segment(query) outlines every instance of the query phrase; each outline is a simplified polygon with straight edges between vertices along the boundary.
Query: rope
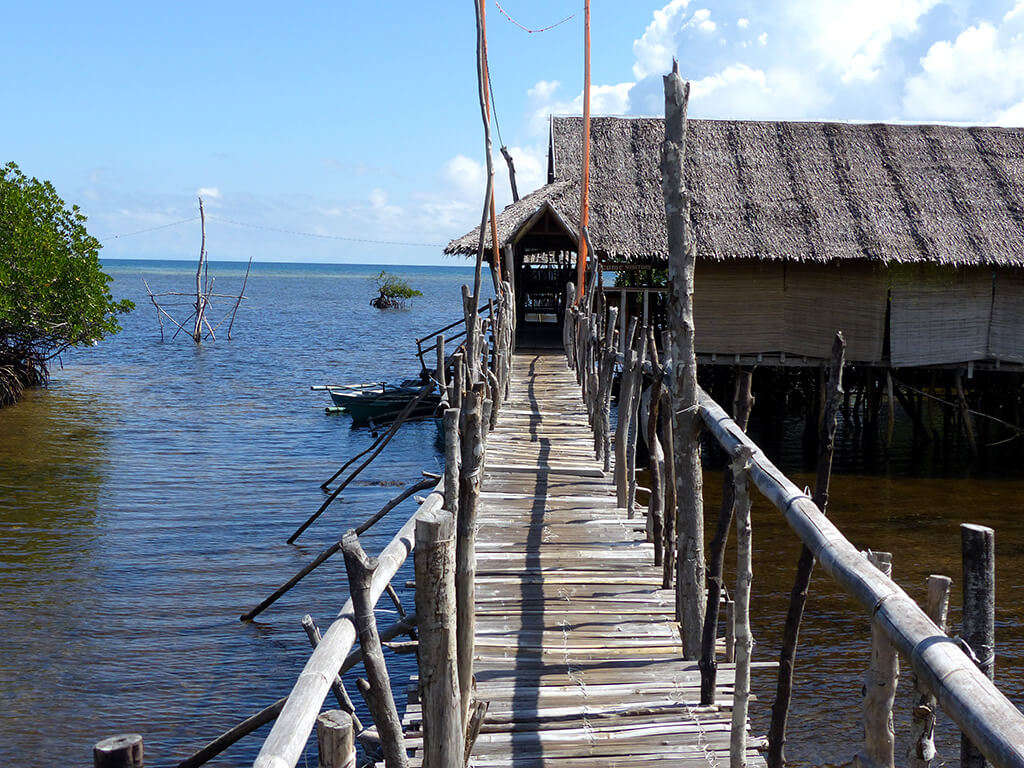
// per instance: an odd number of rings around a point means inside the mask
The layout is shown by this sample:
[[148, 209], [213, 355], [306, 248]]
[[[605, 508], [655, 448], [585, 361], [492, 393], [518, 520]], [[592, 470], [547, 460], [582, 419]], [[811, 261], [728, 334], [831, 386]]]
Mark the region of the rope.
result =
[[535, 29], [525, 26], [514, 18], [495, 0], [493, 2], [503, 16], [510, 22], [529, 34], [544, 32], [555, 28], [569, 21], [577, 16], [578, 12], [572, 14], [554, 23], [547, 26]]
[[177, 226], [198, 220], [200, 216], [195, 216], [190, 218], [131, 232], [111, 235], [102, 238], [98, 238], [99, 242], [104, 242], [118, 239], [123, 237], [127, 237]]

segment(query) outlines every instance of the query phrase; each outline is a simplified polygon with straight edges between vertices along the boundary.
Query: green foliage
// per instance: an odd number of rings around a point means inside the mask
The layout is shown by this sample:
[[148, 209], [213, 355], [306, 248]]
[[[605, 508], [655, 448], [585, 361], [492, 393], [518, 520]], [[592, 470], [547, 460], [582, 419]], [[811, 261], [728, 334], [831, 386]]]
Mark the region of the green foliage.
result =
[[381, 309], [395, 308], [404, 306], [405, 302], [412, 298], [422, 296], [421, 292], [411, 287], [407, 281], [382, 270], [373, 280], [378, 291], [378, 295], [371, 300], [371, 305]]
[[101, 244], [85, 230], [86, 218], [74, 204], [69, 210], [51, 183], [25, 176], [13, 162], [0, 169], [0, 401], [13, 398], [20, 386], [41, 383], [46, 379], [46, 362], [71, 346], [91, 344], [120, 329], [115, 316], [133, 309], [131, 301], [115, 301], [108, 290], [110, 278], [101, 271], [98, 255]]
[[648, 268], [644, 269], [634, 269], [617, 272], [614, 283], [615, 287], [637, 287], [652, 286], [665, 287], [667, 283], [667, 268]]

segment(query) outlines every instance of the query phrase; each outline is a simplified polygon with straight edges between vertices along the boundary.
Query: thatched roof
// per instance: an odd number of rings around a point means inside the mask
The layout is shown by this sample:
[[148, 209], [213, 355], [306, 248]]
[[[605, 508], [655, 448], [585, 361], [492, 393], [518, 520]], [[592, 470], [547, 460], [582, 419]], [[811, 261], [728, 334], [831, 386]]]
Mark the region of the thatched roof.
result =
[[[958, 265], [1024, 265], [1024, 129], [912, 125], [690, 120], [686, 173], [692, 198], [691, 215], [700, 259], [750, 259], [816, 262], [855, 258], [884, 263], [925, 262]], [[664, 127], [662, 119], [601, 117], [592, 119], [592, 148], [590, 233], [596, 249], [607, 259], [618, 261], [664, 260], [667, 246], [659, 166]], [[542, 205], [550, 205], [573, 231], [578, 227], [582, 118], [557, 117], [551, 123], [551, 183], [509, 207], [499, 216], [499, 242], [506, 245]], [[477, 230], [451, 242], [445, 253], [476, 253]]]

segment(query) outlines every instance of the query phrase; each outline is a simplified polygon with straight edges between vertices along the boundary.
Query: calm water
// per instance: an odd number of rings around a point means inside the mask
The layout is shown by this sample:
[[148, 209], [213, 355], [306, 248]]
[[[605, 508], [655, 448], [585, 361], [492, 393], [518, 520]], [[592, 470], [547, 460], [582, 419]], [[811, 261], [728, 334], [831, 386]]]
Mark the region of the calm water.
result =
[[[111, 262], [115, 295], [133, 297], [139, 308], [124, 320], [125, 332], [95, 348], [76, 352], [54, 371], [53, 386], [0, 413], [0, 711], [0, 758], [9, 763], [39, 754], [39, 764], [87, 765], [93, 741], [124, 730], [144, 733], [149, 765], [170, 765], [234, 723], [287, 693], [310, 650], [298, 620], [309, 611], [323, 627], [347, 596], [341, 559], [325, 565], [250, 626], [236, 618], [352, 525], [377, 509], [404, 484], [441, 465], [432, 423], [410, 425], [294, 548], [283, 541], [323, 499], [318, 484], [373, 439], [367, 430], [353, 430], [347, 417], [325, 414], [326, 394], [309, 392], [309, 384], [407, 378], [417, 373], [410, 340], [456, 318], [461, 284], [473, 278], [467, 269], [395, 268], [426, 295], [405, 312], [381, 313], [369, 307], [371, 267], [255, 264], [233, 339], [200, 347], [180, 341], [161, 343], [152, 307], [146, 302], [140, 274], [157, 290], [187, 288], [189, 264]], [[921, 479], [847, 473], [834, 478], [831, 514], [855, 545], [895, 552], [895, 577], [919, 598], [928, 573], [959, 574], [958, 523], [968, 519], [997, 528], [999, 681], [1018, 705], [1024, 702], [1024, 538], [1018, 520], [1024, 482], [1011, 479]], [[789, 756], [804, 764], [844, 763], [856, 750], [859, 679], [868, 661], [868, 625], [859, 609], [817, 578], [802, 638]], [[776, 512], [760, 504], [754, 512], [757, 659], [773, 659], [798, 549]], [[378, 551], [414, 508], [410, 500], [364, 538], [368, 551]], [[773, 673], [755, 672], [754, 731], [765, 729]], [[244, 766], [254, 758], [266, 729], [225, 752], [216, 765]], [[244, 265], [213, 265], [219, 291], [230, 292], [240, 283]], [[404, 655], [388, 659], [399, 699], [415, 661]], [[717, 506], [718, 473], [708, 472], [708, 507]], [[408, 566], [394, 582], [409, 604]], [[956, 761], [955, 742], [947, 735], [941, 756]], [[904, 703], [896, 714], [905, 731], [910, 711]]]

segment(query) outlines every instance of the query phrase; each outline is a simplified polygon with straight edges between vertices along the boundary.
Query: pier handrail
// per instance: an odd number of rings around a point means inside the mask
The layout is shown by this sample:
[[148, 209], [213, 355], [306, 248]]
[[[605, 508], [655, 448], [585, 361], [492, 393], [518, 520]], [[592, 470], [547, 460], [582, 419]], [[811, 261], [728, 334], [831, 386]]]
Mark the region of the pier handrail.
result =
[[[324, 701], [337, 674], [357, 638], [353, 600], [349, 598], [308, 659], [262, 747], [254, 763], [254, 768], [294, 768], [301, 757]], [[371, 603], [376, 604], [392, 579], [413, 550], [416, 521], [423, 516], [440, 510], [443, 502], [444, 483], [442, 479], [378, 556], [378, 564], [373, 574], [370, 590]]]
[[[421, 368], [426, 369], [423, 357], [426, 353], [436, 349], [436, 342], [425, 348], [421, 345], [429, 339], [436, 339], [437, 336], [459, 326], [464, 326], [466, 322], [465, 317], [453, 322], [422, 337], [414, 339], [418, 350], [416, 354], [421, 364]], [[478, 308], [478, 314], [482, 317], [484, 313], [490, 313], [490, 304], [481, 304]], [[449, 337], [448, 341], [464, 336], [466, 333], [465, 327], [463, 329]]]
[[785, 520], [835, 582], [867, 610], [936, 698], [942, 709], [997, 768], [1024, 768], [1024, 716], [963, 651], [955, 641], [943, 632], [902, 588], [872, 565], [824, 514], [812, 500], [783, 474], [710, 396], [700, 388], [698, 414], [718, 443], [731, 455], [742, 446], [752, 451], [748, 474], [762, 494], [784, 514]]

